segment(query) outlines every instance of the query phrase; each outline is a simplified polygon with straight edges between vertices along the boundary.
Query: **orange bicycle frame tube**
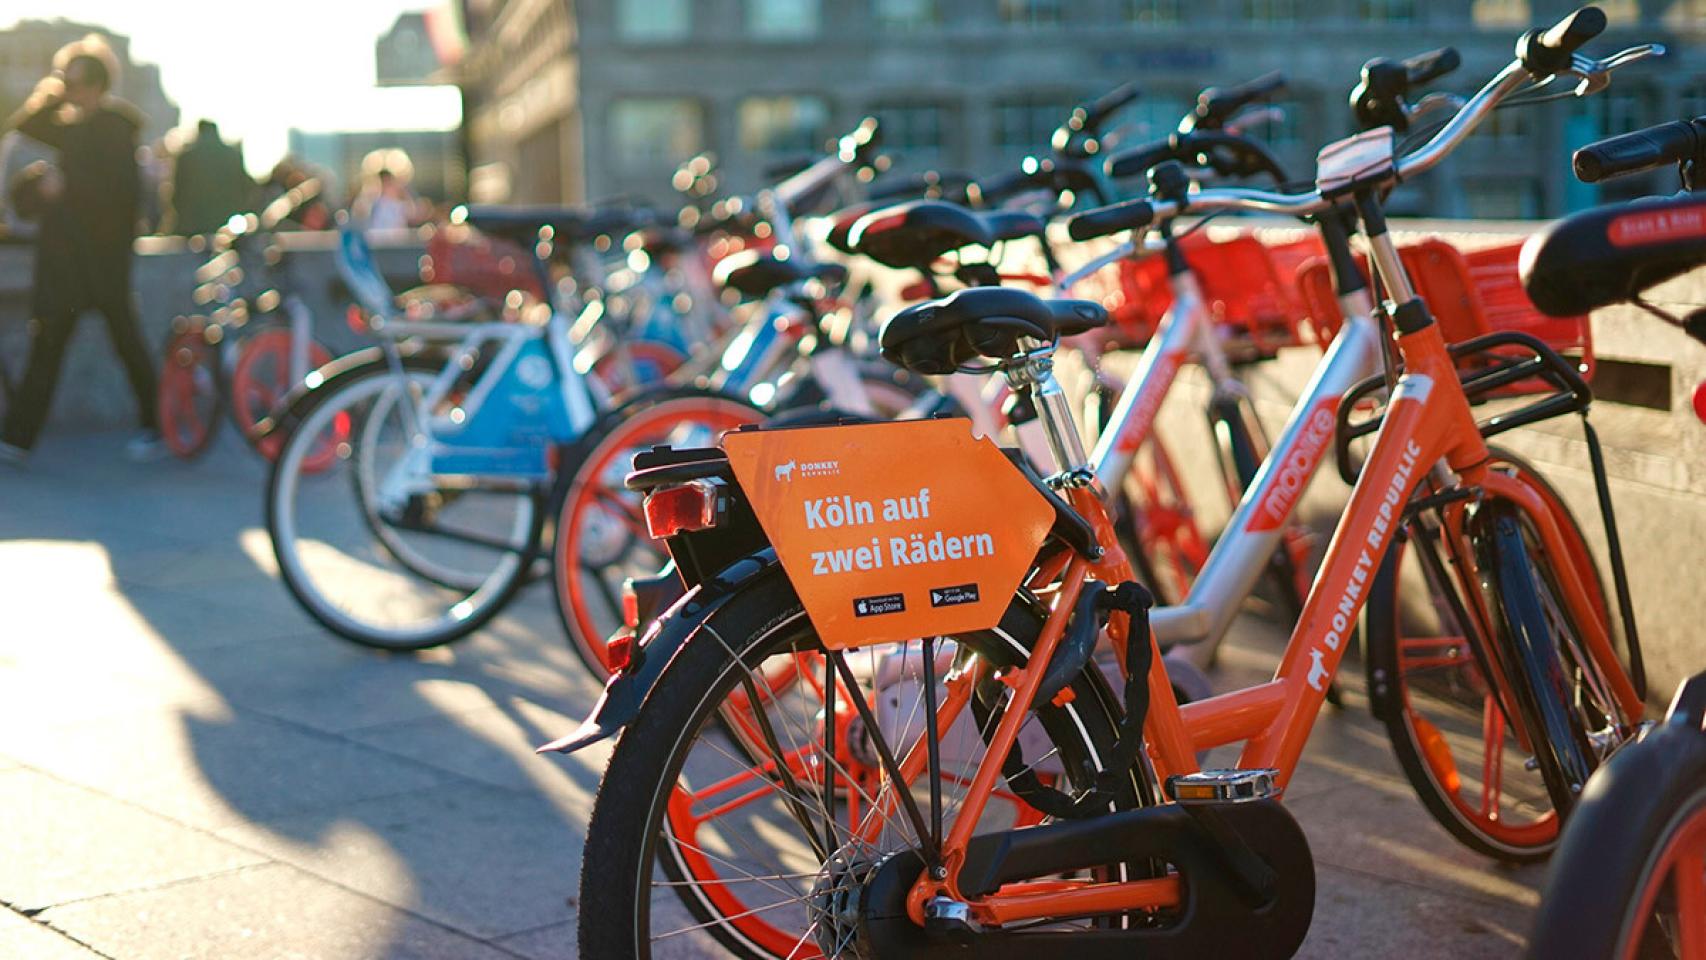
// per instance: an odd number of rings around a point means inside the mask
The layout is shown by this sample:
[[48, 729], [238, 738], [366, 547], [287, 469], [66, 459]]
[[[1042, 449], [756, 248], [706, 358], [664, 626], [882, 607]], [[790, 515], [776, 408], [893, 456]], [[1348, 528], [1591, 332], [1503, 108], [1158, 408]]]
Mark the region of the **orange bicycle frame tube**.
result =
[[[1630, 715], [1639, 716], [1642, 704], [1616, 657], [1603, 619], [1593, 606], [1550, 504], [1531, 486], [1488, 467], [1489, 454], [1439, 329], [1432, 324], [1397, 340], [1406, 368], [1387, 406], [1382, 424], [1272, 681], [1184, 705], [1176, 703], [1162, 656], [1155, 648], [1149, 675], [1150, 703], [1145, 729], [1149, 757], [1159, 778], [1196, 771], [1198, 750], [1244, 741], [1239, 767], [1277, 769], [1281, 784], [1289, 781], [1344, 653], [1374, 577], [1402, 523], [1404, 510], [1417, 486], [1442, 459], [1470, 487], [1515, 504], [1531, 521], [1560, 575], [1560, 590], [1588, 650], [1611, 684], [1613, 696]], [[1088, 575], [1129, 576], [1129, 564], [1118, 554], [1093, 565], [1078, 557], [1067, 565], [1051, 616], [1036, 647], [1032, 664], [1014, 683], [1015, 695], [942, 848], [946, 877], [921, 876], [908, 903], [915, 920], [922, 920], [924, 902], [931, 896], [957, 894], [957, 872], [977, 820], [1035, 692], [1041, 673], [1065, 626], [1064, 617]], [[1020, 884], [969, 902], [976, 916], [991, 922], [1168, 906], [1178, 902], [1178, 885], [1145, 880], [1120, 883]], [[1106, 510], [1092, 491], [1072, 490], [1071, 503], [1094, 524], [1103, 545], [1115, 542]], [[1445, 535], [1461, 537], [1461, 524], [1451, 523]], [[1140, 640], [1119, 636], [1115, 647]]]

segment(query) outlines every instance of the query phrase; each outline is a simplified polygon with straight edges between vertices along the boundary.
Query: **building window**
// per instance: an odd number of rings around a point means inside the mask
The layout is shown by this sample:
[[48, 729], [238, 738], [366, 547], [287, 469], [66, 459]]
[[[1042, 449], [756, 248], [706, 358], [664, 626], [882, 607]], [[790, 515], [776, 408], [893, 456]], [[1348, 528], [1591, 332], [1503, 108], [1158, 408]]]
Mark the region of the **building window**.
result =
[[1415, 0], [1358, 0], [1358, 10], [1360, 18], [1366, 21], [1389, 23], [1408, 23], [1415, 20], [1416, 6]]
[[935, 0], [874, 0], [874, 15], [877, 23], [882, 29], [903, 32], [935, 26], [938, 22], [938, 12]]
[[641, 43], [652, 43], [685, 40], [692, 32], [692, 0], [616, 0], [616, 34], [620, 40]]
[[1533, 24], [1530, 0], [1473, 0], [1471, 10], [1472, 19], [1477, 27], [1506, 29], [1512, 27], [1525, 28]]
[[746, 0], [746, 27], [749, 35], [768, 40], [789, 40], [810, 38], [818, 35], [820, 27], [820, 0]]
[[617, 168], [631, 167], [670, 168], [703, 148], [703, 119], [701, 107], [695, 100], [683, 97], [633, 97], [614, 100], [611, 107], [611, 132]]
[[940, 162], [947, 144], [943, 123], [943, 109], [937, 105], [912, 103], [877, 104], [869, 111], [879, 120], [879, 129], [884, 149], [893, 148], [901, 164], [914, 170], [927, 168]]
[[1121, 136], [1124, 142], [1134, 143], [1165, 137], [1176, 131], [1183, 117], [1194, 106], [1194, 100], [1162, 93], [1152, 94], [1146, 91], [1144, 95], [1125, 108], [1125, 117], [1132, 130], [1129, 136]]
[[1592, 97], [1577, 101], [1576, 115], [1588, 117], [1592, 122], [1594, 137], [1606, 137], [1632, 132], [1649, 125], [1649, 107], [1655, 98], [1652, 91], [1638, 84], [1630, 84], [1620, 88], [1615, 85]]
[[1291, 24], [1297, 20], [1298, 0], [1243, 0], [1243, 19], [1254, 24]]
[[[1263, 142], [1277, 153], [1299, 147], [1304, 141], [1302, 133], [1303, 104], [1298, 102], [1279, 105], [1264, 112], [1263, 119], [1242, 131]], [[1261, 110], [1265, 105], [1258, 104], [1256, 109]]]
[[1468, 216], [1478, 219], [1532, 219], [1541, 216], [1542, 187], [1537, 179], [1530, 177], [1474, 179], [1466, 181], [1463, 187]]
[[999, 100], [994, 104], [995, 139], [997, 147], [1006, 152], [1044, 152], [1048, 151], [1053, 132], [1069, 117], [1073, 104], [1069, 97], [1053, 98], [1033, 95]]
[[1519, 109], [1494, 111], [1486, 116], [1474, 139], [1489, 144], [1496, 144], [1502, 147], [1512, 147], [1524, 144], [1533, 136], [1536, 117], [1534, 111]]
[[746, 98], [739, 103], [737, 119], [739, 144], [744, 152], [769, 157], [818, 152], [828, 137], [829, 108], [823, 98], [808, 96], [763, 96]]
[[1001, 19], [1006, 24], [1020, 26], [1046, 26], [1059, 24], [1063, 21], [1062, 0], [999, 0], [999, 11]]
[[1181, 7], [1181, 0], [1128, 0], [1127, 7], [1128, 20], [1142, 26], [1168, 26], [1180, 24], [1182, 18]]

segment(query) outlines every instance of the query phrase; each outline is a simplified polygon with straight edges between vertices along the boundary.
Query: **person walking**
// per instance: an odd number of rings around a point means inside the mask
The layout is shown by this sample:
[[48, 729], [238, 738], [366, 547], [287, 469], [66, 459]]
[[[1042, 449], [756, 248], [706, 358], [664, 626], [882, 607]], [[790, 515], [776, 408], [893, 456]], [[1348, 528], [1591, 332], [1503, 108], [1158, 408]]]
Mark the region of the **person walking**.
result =
[[212, 120], [199, 121], [196, 138], [182, 148], [174, 163], [171, 192], [173, 218], [170, 232], [183, 235], [210, 234], [223, 227], [233, 215], [249, 211], [255, 199], [256, 185], [245, 170], [241, 151], [222, 140], [217, 126]]
[[131, 303], [131, 268], [141, 183], [135, 157], [141, 118], [135, 108], [108, 95], [118, 70], [116, 60], [101, 38], [91, 36], [61, 49], [54, 58], [55, 72], [43, 80], [8, 125], [55, 150], [60, 186], [42, 210], [34, 262], [32, 342], [26, 370], [0, 430], [0, 460], [20, 465], [34, 446], [47, 417], [64, 358], [79, 312], [92, 307], [103, 315], [110, 338], [135, 395], [142, 430], [127, 448], [133, 459], [152, 459], [165, 454], [156, 419], [156, 373]]

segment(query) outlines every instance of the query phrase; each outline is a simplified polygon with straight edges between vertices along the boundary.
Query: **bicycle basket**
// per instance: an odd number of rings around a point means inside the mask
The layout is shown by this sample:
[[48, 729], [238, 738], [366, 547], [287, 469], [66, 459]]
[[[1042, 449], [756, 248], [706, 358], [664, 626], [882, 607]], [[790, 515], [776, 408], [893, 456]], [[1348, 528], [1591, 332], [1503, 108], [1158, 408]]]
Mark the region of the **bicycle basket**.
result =
[[421, 265], [421, 275], [424, 282], [460, 287], [484, 298], [502, 301], [511, 290], [519, 290], [535, 299], [543, 299], [544, 292], [534, 271], [529, 253], [513, 242], [483, 235], [464, 225], [446, 225], [435, 230], [429, 238]]
[[[1587, 316], [1556, 318], [1539, 313], [1522, 289], [1517, 264], [1522, 242], [1516, 241], [1465, 252], [1443, 239], [1430, 238], [1401, 246], [1399, 253], [1416, 291], [1427, 304], [1448, 344], [1461, 344], [1488, 334], [1513, 332], [1530, 335], [1577, 364], [1584, 379], [1591, 381], [1594, 364], [1590, 323]], [[1320, 343], [1329, 342], [1343, 324], [1325, 260], [1308, 264], [1299, 272], [1299, 292]], [[1488, 396], [1508, 396], [1547, 391], [1535, 383], [1511, 383]], [[1488, 363], [1497, 352], [1483, 351], [1459, 357], [1459, 366], [1467, 371]], [[1367, 268], [1366, 258], [1358, 256], [1359, 267]]]

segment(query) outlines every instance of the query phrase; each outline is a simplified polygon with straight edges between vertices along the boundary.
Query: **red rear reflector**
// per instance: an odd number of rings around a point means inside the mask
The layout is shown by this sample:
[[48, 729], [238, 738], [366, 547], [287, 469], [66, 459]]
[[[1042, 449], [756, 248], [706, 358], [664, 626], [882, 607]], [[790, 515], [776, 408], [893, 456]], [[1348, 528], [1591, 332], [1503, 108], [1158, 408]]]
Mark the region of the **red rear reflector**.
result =
[[648, 532], [655, 540], [670, 537], [682, 531], [696, 531], [713, 527], [716, 522], [717, 490], [715, 485], [705, 480], [695, 480], [681, 485], [655, 490], [647, 496], [644, 506]]
[[631, 581], [624, 585], [621, 596], [623, 621], [629, 630], [637, 630], [639, 623], [639, 605], [638, 598]]
[[351, 304], [346, 311], [346, 323], [351, 331], [360, 335], [366, 335], [369, 331], [369, 326], [365, 312], [359, 306]]
[[611, 637], [606, 646], [606, 650], [608, 665], [612, 672], [620, 672], [627, 669], [632, 661], [634, 639], [631, 634], [623, 633]]

